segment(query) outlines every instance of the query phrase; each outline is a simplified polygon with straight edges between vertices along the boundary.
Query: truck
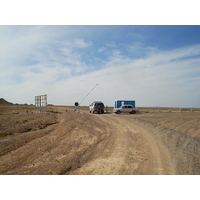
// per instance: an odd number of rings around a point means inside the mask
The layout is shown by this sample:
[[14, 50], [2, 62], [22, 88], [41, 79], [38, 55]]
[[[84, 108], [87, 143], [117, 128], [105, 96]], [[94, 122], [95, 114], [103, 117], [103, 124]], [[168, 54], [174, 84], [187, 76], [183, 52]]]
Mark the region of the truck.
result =
[[114, 103], [114, 107], [113, 112], [117, 114], [119, 114], [123, 112], [126, 113], [134, 114], [139, 111], [135, 106], [135, 100], [115, 100]]

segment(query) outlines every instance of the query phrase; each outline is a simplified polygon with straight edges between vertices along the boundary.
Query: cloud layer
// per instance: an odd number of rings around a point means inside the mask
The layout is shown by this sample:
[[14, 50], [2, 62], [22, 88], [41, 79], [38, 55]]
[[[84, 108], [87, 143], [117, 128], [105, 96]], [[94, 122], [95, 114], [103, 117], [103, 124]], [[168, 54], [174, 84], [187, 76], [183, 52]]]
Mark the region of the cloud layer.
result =
[[76, 32], [81, 27], [75, 27], [75, 30], [69, 26], [64, 32], [61, 27], [56, 28], [51, 26], [12, 27], [2, 26], [0, 33], [0, 91], [1, 97], [14, 103], [30, 103], [34, 104], [34, 98], [36, 95], [47, 94], [48, 98], [48, 103], [59, 105], [73, 105], [75, 101], [80, 102], [93, 87], [98, 83], [98, 85], [83, 102], [82, 105], [88, 105], [95, 100], [102, 100], [107, 106], [112, 106], [115, 99], [136, 99], [136, 106], [162, 106], [185, 107], [200, 107], [200, 94], [199, 90], [200, 80], [200, 71], [199, 67], [200, 59], [200, 44], [165, 50], [161, 50], [153, 46], [147, 46], [139, 40], [143, 37], [137, 34], [134, 38], [140, 38], [134, 43], [120, 45], [114, 41], [97, 44], [97, 40], [83, 36], [89, 31], [81, 28], [82, 36]]

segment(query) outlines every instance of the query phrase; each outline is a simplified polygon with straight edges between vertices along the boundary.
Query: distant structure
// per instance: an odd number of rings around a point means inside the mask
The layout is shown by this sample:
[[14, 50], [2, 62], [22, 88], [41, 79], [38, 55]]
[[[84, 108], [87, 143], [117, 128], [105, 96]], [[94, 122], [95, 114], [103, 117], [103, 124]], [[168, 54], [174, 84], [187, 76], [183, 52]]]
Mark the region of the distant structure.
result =
[[46, 112], [47, 100], [47, 95], [45, 94], [46, 95], [35, 96], [35, 112], [37, 112], [41, 113]]
[[121, 106], [128, 105], [132, 105], [135, 109], [135, 100], [115, 100], [114, 104], [114, 108], [119, 108]]

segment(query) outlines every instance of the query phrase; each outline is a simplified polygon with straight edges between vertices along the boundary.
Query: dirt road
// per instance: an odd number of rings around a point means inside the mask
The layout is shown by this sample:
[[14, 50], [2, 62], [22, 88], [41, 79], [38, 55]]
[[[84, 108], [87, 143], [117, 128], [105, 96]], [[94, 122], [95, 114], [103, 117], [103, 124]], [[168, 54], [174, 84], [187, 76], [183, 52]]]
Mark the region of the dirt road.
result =
[[134, 123], [124, 118], [124, 116], [117, 116], [113, 114], [112, 115], [106, 114], [108, 115], [99, 115], [94, 117], [103, 120], [103, 124], [106, 126], [110, 125], [111, 131], [111, 139], [107, 141], [107, 145], [103, 148], [101, 153], [96, 160], [90, 162], [81, 168], [73, 172], [72, 174], [175, 174], [175, 170], [170, 159], [169, 154], [165, 148], [157, 139], [153, 137], [147, 129], [140, 127], [139, 123]]
[[89, 114], [87, 110], [80, 113], [69, 111], [67, 113], [59, 114], [60, 123], [49, 126], [45, 129], [14, 135], [6, 138], [0, 141], [0, 148], [1, 152], [0, 163], [0, 174], [69, 174], [73, 175], [78, 174], [149, 174], [200, 174], [200, 113], [150, 113], [131, 115], [122, 114], [118, 115], [109, 113], [107, 114]]

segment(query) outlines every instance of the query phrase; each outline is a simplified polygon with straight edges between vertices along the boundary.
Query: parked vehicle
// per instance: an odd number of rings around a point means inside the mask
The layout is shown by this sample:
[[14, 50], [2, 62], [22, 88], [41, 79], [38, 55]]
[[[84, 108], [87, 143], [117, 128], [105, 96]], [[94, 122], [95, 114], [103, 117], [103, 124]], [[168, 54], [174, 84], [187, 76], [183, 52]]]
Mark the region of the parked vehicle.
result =
[[125, 113], [136, 114], [136, 113], [138, 110], [139, 109], [135, 108], [131, 105], [122, 105], [124, 106], [120, 106], [119, 108], [114, 108], [113, 112], [117, 114]]
[[89, 108], [90, 113], [96, 113], [94, 112], [101, 114], [99, 113], [104, 113], [104, 104], [100, 101], [94, 101], [89, 107]]
[[114, 103], [114, 108], [118, 108], [124, 105], [132, 105], [135, 109], [135, 100], [115, 100]]

